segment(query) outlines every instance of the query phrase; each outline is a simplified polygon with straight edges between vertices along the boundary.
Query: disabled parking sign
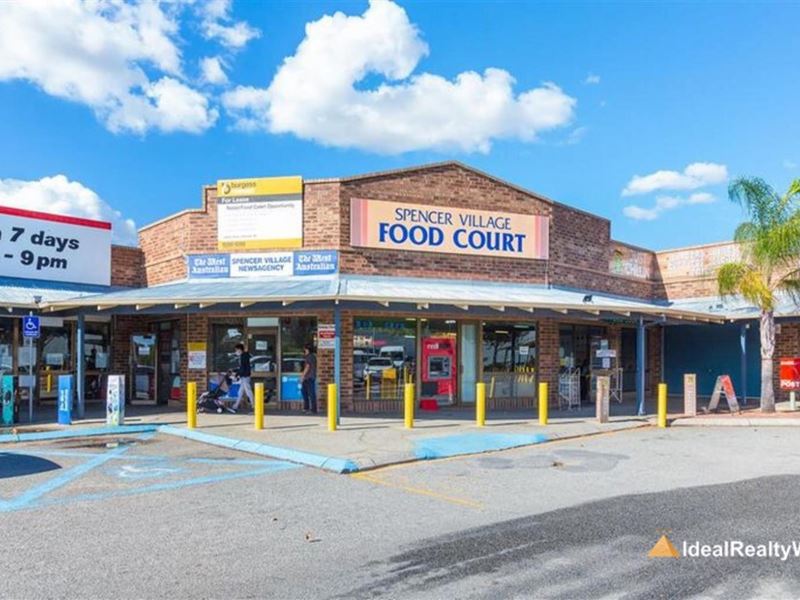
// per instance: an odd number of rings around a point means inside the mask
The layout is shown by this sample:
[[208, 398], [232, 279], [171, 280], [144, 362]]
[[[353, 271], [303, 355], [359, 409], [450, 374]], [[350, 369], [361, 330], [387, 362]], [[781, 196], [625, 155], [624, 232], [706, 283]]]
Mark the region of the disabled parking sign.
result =
[[40, 321], [38, 316], [29, 315], [23, 317], [22, 322], [23, 337], [30, 338], [40, 338]]

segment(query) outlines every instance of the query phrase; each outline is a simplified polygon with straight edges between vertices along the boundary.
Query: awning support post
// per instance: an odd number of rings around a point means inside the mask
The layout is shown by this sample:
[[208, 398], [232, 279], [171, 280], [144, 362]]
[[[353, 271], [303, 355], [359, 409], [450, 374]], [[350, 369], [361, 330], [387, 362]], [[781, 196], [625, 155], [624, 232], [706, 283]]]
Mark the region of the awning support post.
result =
[[747, 338], [747, 329], [748, 325], [745, 323], [740, 324], [740, 361], [742, 393], [742, 406], [747, 405], [747, 350], [746, 346]]
[[85, 417], [85, 361], [84, 350], [85, 328], [85, 318], [83, 314], [78, 314], [77, 319], [76, 342], [77, 346], [76, 382], [77, 406], [77, 415], [80, 420]]
[[643, 318], [639, 317], [637, 325], [636, 350], [637, 357], [636, 360], [636, 392], [637, 416], [645, 416], [645, 365], [646, 345], [645, 338], [646, 332]]
[[334, 381], [336, 385], [336, 421], [337, 427], [340, 423], [341, 405], [341, 326], [341, 317], [339, 303], [334, 303], [334, 327], [335, 331], [334, 346]]

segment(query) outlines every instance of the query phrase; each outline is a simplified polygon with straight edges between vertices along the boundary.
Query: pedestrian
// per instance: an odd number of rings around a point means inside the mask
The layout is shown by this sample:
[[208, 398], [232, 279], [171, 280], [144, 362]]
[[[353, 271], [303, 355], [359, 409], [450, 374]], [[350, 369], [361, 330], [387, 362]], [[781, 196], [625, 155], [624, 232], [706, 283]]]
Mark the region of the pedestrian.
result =
[[304, 348], [304, 367], [301, 376], [301, 390], [303, 398], [303, 413], [317, 414], [316, 383], [317, 358], [314, 352], [313, 345], [307, 344]]
[[254, 407], [254, 398], [251, 386], [251, 355], [245, 349], [244, 344], [238, 343], [235, 347], [235, 352], [239, 359], [239, 365], [235, 372], [238, 375], [239, 387], [237, 399], [232, 408], [227, 409], [230, 413], [236, 413], [238, 410], [244, 395], [247, 395], [249, 403]]

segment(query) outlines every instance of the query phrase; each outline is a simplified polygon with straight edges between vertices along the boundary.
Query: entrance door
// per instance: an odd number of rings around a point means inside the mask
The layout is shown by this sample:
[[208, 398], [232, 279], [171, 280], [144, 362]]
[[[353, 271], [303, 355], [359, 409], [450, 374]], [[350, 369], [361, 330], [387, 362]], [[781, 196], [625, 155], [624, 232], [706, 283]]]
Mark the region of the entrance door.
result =
[[168, 404], [170, 399], [179, 399], [181, 386], [180, 375], [180, 343], [177, 322], [169, 321], [159, 323], [158, 346], [157, 393], [157, 404], [163, 405]]
[[264, 383], [266, 402], [278, 401], [278, 366], [279, 362], [277, 340], [278, 340], [277, 329], [270, 328], [266, 329], [259, 329], [248, 330], [248, 347], [251, 357], [251, 370], [252, 380], [254, 384], [259, 382]]
[[474, 404], [476, 397], [476, 386], [478, 371], [478, 325], [475, 323], [463, 323], [461, 327], [459, 346], [461, 359], [459, 367], [460, 371], [460, 380], [459, 385], [461, 404]]
[[131, 385], [130, 398], [132, 403], [155, 403], [157, 396], [157, 336], [153, 334], [139, 334], [131, 336]]

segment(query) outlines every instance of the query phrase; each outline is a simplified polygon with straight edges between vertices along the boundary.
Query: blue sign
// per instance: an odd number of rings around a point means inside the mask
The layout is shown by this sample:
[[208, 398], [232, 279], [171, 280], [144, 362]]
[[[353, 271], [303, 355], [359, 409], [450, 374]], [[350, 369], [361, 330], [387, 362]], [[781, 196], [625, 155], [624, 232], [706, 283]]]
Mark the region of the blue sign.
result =
[[68, 425], [72, 424], [71, 417], [73, 402], [73, 375], [59, 375], [58, 382], [58, 423], [64, 425]]
[[38, 316], [24, 316], [22, 319], [22, 323], [23, 337], [30, 338], [40, 338], [40, 321]]
[[188, 261], [188, 278], [226, 278], [230, 276], [230, 256], [227, 254], [208, 254], [204, 255], [190, 255], [187, 257]]
[[2, 378], [2, 425], [12, 425], [14, 421], [14, 404], [15, 400], [14, 379], [13, 375], [4, 375]]
[[323, 275], [330, 275], [338, 272], [338, 252], [334, 250], [301, 250], [303, 251], [262, 253], [240, 253], [230, 254], [224, 253], [193, 255], [187, 256], [187, 270], [189, 279], [222, 278], [298, 276]]
[[293, 270], [295, 276], [312, 275], [328, 275], [338, 273], [338, 252], [331, 250], [307, 250], [307, 251], [294, 251]]

